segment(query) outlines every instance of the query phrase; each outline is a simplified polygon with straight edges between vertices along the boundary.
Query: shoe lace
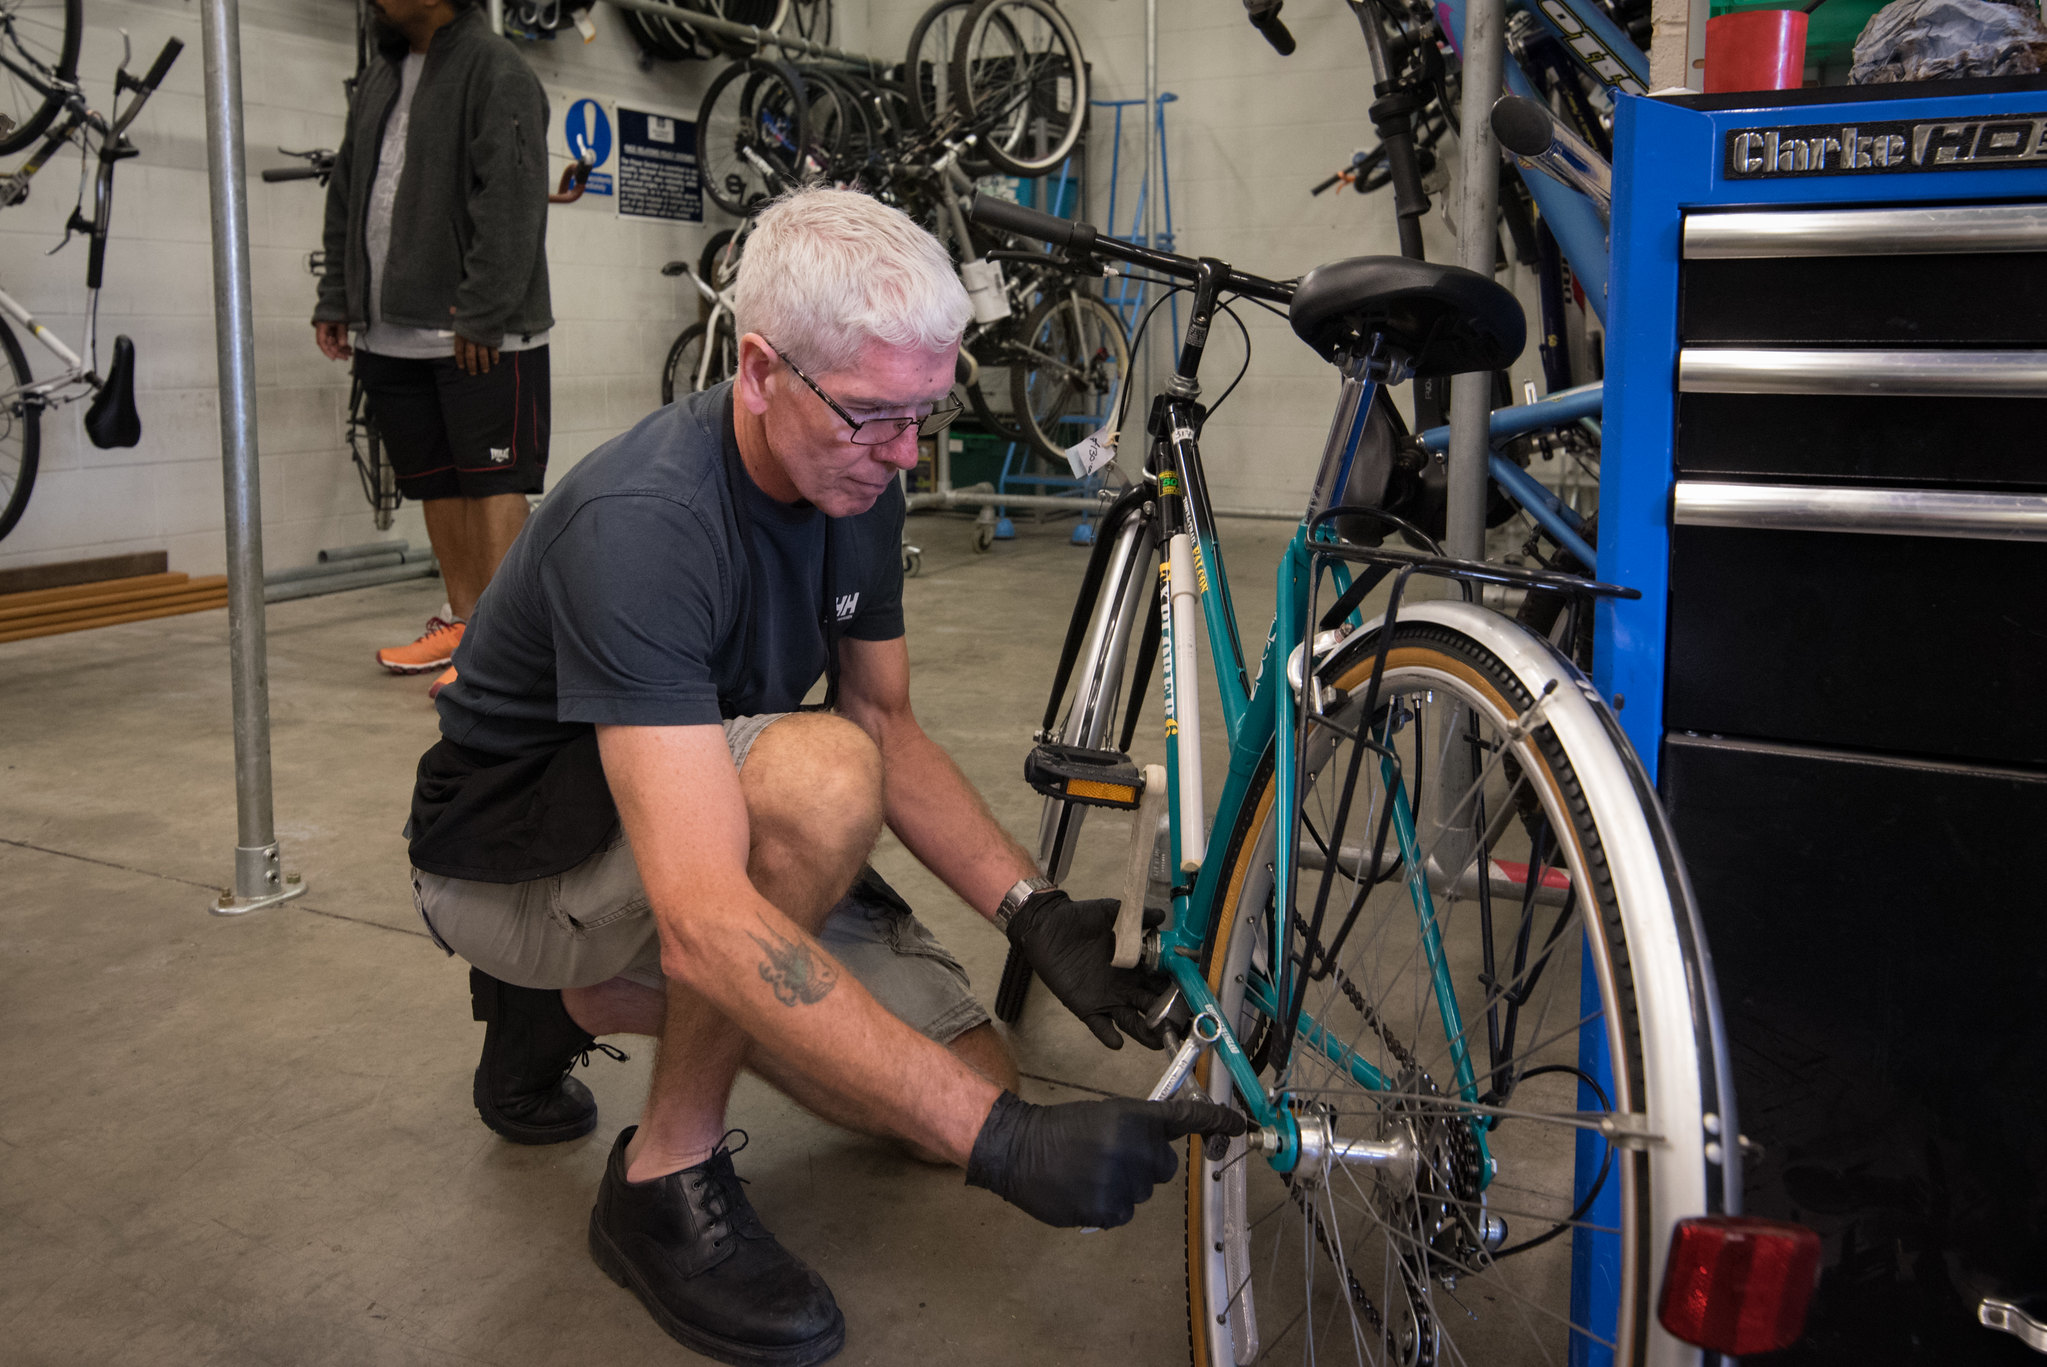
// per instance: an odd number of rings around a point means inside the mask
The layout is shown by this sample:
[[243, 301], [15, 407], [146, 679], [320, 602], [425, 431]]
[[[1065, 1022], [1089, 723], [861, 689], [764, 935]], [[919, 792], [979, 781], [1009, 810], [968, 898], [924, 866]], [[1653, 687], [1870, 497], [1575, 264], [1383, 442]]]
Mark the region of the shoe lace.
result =
[[[695, 1184], [698, 1191], [705, 1191], [702, 1209], [709, 1222], [725, 1227], [713, 1246], [721, 1247], [732, 1235], [732, 1215], [737, 1210], [752, 1211], [742, 1189], [750, 1181], [737, 1173], [730, 1160], [750, 1142], [745, 1130], [734, 1128], [724, 1134], [706, 1164], [704, 1172]], [[729, 1143], [735, 1135], [739, 1137], [736, 1145]], [[722, 1154], [725, 1162], [717, 1161]]]
[[589, 1045], [571, 1057], [570, 1069], [578, 1065], [586, 1067], [590, 1066], [592, 1052], [601, 1053], [619, 1062], [627, 1062], [631, 1057], [618, 1047], [605, 1042], [593, 1039]]
[[415, 643], [422, 642], [441, 633], [460, 628], [465, 624], [458, 622], [451, 622], [436, 615], [429, 618], [426, 624], [426, 630], [417, 638]]

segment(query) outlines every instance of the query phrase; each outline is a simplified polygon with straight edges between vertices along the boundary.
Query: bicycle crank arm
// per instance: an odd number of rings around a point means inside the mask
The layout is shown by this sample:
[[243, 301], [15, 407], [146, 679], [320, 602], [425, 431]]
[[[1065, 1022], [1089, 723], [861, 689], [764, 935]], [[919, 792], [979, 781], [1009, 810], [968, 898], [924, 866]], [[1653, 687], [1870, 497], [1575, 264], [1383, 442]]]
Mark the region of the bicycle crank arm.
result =
[[1179, 1092], [1188, 1080], [1201, 1054], [1221, 1037], [1223, 1028], [1220, 1018], [1210, 1008], [1196, 1016], [1188, 1036], [1178, 1047], [1165, 1072], [1146, 1098], [1151, 1101], [1166, 1100]]

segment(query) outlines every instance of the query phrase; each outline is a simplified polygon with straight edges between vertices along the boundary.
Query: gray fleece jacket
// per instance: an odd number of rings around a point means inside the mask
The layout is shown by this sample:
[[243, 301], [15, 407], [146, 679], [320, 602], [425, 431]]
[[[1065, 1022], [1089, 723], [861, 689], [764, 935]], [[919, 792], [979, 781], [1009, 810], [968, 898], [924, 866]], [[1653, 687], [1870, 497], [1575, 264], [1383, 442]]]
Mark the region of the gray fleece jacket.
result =
[[383, 320], [392, 324], [453, 331], [472, 342], [498, 347], [506, 334], [538, 333], [552, 325], [545, 247], [548, 184], [545, 133], [549, 110], [541, 84], [512, 43], [491, 33], [480, 7], [467, 10], [432, 38], [411, 107], [406, 156], [395, 199], [389, 257], [382, 279], [372, 282], [366, 246], [366, 216], [386, 123], [400, 90], [403, 42], [370, 63], [356, 92], [327, 193], [324, 232], [326, 262], [313, 321], [368, 325], [368, 288], [378, 288]]

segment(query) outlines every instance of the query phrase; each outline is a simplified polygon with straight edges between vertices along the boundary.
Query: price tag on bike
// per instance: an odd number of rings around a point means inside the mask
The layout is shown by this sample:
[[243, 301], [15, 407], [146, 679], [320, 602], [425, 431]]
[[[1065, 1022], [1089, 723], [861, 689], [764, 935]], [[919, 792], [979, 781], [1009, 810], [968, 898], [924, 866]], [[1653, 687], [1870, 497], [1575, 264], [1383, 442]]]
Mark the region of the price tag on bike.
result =
[[1116, 454], [1115, 447], [1119, 434], [1105, 427], [1094, 432], [1080, 442], [1068, 448], [1065, 454], [1076, 479], [1086, 479], [1112, 462]]

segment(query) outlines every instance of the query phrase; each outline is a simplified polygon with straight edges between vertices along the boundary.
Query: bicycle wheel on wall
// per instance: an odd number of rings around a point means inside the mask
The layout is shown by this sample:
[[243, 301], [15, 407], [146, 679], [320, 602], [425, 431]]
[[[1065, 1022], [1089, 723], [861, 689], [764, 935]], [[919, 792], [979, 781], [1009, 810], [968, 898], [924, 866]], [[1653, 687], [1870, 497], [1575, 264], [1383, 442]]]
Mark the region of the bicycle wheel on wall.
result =
[[21, 391], [32, 381], [26, 359], [12, 330], [0, 321], [0, 354], [7, 368], [0, 385], [0, 538], [4, 538], [20, 520], [34, 486], [39, 460], [39, 405], [22, 400]]
[[1070, 290], [1045, 297], [1024, 322], [1021, 343], [1026, 359], [1010, 367], [1013, 406], [1018, 422], [1037, 451], [1056, 462], [1064, 459], [1065, 449], [1112, 421], [1120, 386], [1129, 371], [1129, 348], [1118, 313], [1096, 297]]
[[[1291, 1048], [1282, 1040], [1270, 969], [1275, 847], [1291, 823], [1276, 818], [1270, 761], [1232, 842], [1204, 971], [1264, 1079], [1283, 1090], [1302, 1125], [1340, 1138], [1406, 1145], [1409, 1168], [1305, 1164], [1283, 1177], [1239, 1140], [1189, 1154], [1189, 1315], [1197, 1364], [1273, 1361], [1527, 1364], [1698, 1360], [1656, 1325], [1653, 1301], [1673, 1220], [1718, 1209], [1740, 1178], [1708, 1142], [1725, 1112], [1713, 1023], [1693, 1017], [1695, 991], [1710, 1001], [1710, 977], [1675, 852], [1638, 764], [1613, 745], [1619, 729], [1580, 676], [1544, 644], [1479, 608], [1434, 602], [1411, 609], [1394, 631], [1378, 706], [1362, 715], [1378, 637], [1362, 632], [1321, 673], [1339, 692], [1331, 717], [1345, 730], [1317, 730], [1302, 768], [1299, 887], [1290, 953], [1299, 950], [1325, 873], [1332, 891]], [[1658, 1142], [1620, 1147], [1601, 1135], [1602, 1116], [1654, 1133]], [[1204, 1059], [1202, 1081], [1220, 1102], [1235, 1095], [1228, 1072]], [[1401, 856], [1403, 806], [1418, 832], [1415, 866]], [[1397, 767], [1356, 739], [1363, 735], [1397, 756]], [[1530, 717], [1550, 679], [1559, 686]]]
[[736, 347], [729, 323], [722, 321], [715, 331], [708, 334], [709, 357], [705, 356], [707, 329], [704, 323], [691, 324], [678, 335], [665, 360], [661, 380], [661, 397], [664, 405], [674, 402], [676, 398], [723, 382], [736, 372]]
[[928, 127], [952, 109], [951, 59], [960, 31], [974, 0], [938, 0], [920, 16], [911, 33], [902, 74], [906, 95], [919, 126]]
[[0, 156], [27, 148], [46, 129], [63, 105], [61, 93], [43, 88], [53, 82], [74, 83], [82, 33], [82, 0], [0, 0], [0, 44], [5, 46], [7, 61], [0, 64], [0, 113], [14, 125], [0, 137]]
[[704, 190], [727, 213], [743, 217], [757, 204], [799, 181], [810, 139], [807, 103], [803, 95], [801, 78], [787, 63], [756, 59], [727, 66], [709, 85], [699, 110], [696, 144]]
[[1002, 173], [1034, 177], [1058, 168], [1077, 144], [1088, 111], [1089, 81], [1080, 45], [1064, 15], [1046, 0], [977, 0], [960, 29], [951, 62], [951, 95], [979, 138], [978, 151]]

